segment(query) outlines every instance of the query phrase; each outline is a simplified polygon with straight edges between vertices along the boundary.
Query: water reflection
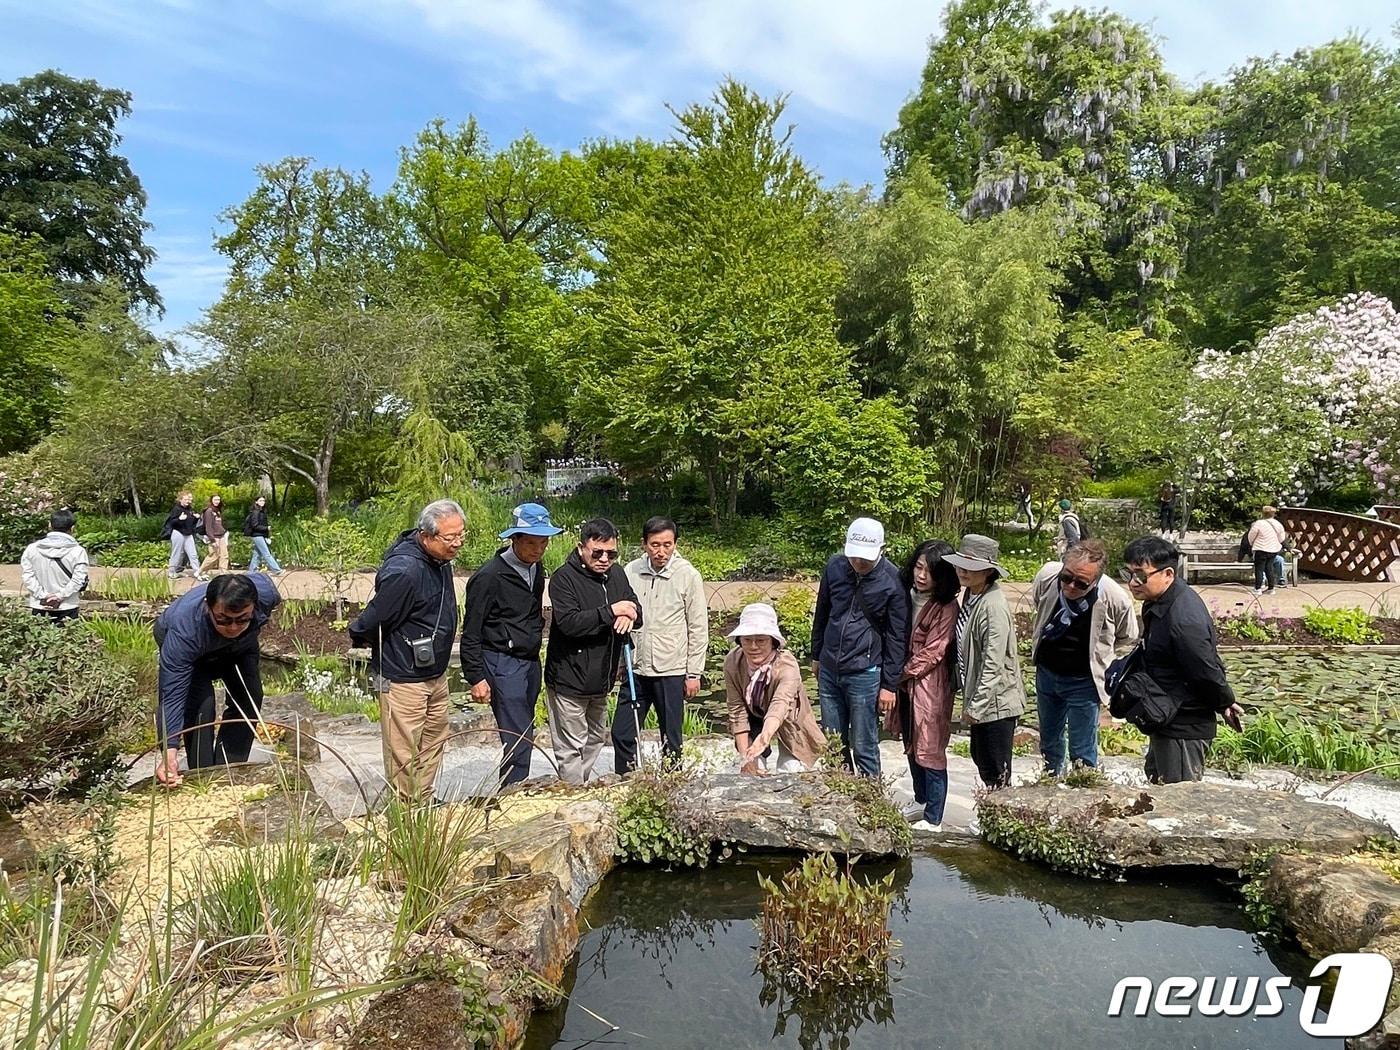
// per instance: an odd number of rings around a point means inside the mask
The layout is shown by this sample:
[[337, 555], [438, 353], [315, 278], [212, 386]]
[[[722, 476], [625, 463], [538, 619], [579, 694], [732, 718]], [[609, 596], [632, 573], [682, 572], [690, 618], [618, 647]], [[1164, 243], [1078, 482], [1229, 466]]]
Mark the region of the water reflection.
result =
[[1302, 992], [1291, 988], [1284, 1014], [1274, 1018], [1107, 1018], [1105, 1009], [1118, 978], [1143, 973], [1156, 982], [1169, 975], [1303, 976], [1309, 961], [1294, 950], [1262, 943], [1246, 930], [1236, 896], [1214, 884], [1154, 880], [1118, 884], [1063, 878], [979, 846], [945, 850], [894, 866], [861, 866], [866, 879], [894, 872], [899, 895], [889, 923], [901, 946], [886, 984], [819, 997], [766, 979], [756, 968], [759, 871], [773, 878], [787, 865], [779, 860], [725, 865], [698, 874], [626, 870], [611, 874], [584, 909], [579, 959], [564, 979], [567, 1001], [536, 1016], [524, 1045], [530, 1048], [633, 1047], [960, 1048], [1020, 1046], [1090, 1048], [1206, 1046], [1220, 1048], [1327, 1046], [1304, 1035], [1296, 1021]]

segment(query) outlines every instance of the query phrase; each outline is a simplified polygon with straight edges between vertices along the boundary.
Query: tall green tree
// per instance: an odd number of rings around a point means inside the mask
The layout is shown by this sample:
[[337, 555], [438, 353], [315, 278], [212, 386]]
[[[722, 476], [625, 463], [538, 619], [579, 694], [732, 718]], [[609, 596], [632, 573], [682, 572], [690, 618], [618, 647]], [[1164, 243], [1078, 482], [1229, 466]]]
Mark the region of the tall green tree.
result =
[[1350, 37], [1288, 55], [1253, 60], [1234, 70], [1226, 83], [1203, 93], [1213, 109], [1212, 129], [1198, 192], [1200, 221], [1188, 260], [1186, 285], [1198, 307], [1191, 333], [1199, 344], [1227, 349], [1251, 342], [1273, 325], [1351, 292], [1369, 291], [1400, 300], [1400, 52]]
[[828, 204], [816, 178], [790, 148], [790, 129], [779, 130], [785, 101], [764, 99], [737, 82], [727, 80], [708, 105], [694, 104], [676, 113], [676, 138], [655, 156], [611, 165], [600, 213], [595, 281], [580, 293], [589, 314], [573, 358], [577, 365], [575, 416], [600, 430], [612, 454], [638, 468], [657, 468], [691, 460], [705, 477], [715, 522], [734, 514], [743, 478], [769, 469], [808, 403], [849, 390], [848, 358], [835, 337], [833, 300], [840, 281], [840, 268], [827, 240]]
[[528, 453], [541, 426], [564, 416], [568, 392], [555, 353], [573, 319], [564, 295], [578, 283], [586, 257], [583, 248], [593, 212], [593, 174], [584, 160], [567, 152], [555, 154], [526, 133], [501, 150], [494, 150], [474, 118], [454, 129], [434, 120], [402, 154], [397, 182], [390, 198], [406, 239], [399, 263], [406, 277], [441, 302], [470, 312], [485, 342], [473, 368], [443, 375], [431, 390], [434, 415], [467, 433], [480, 451], [499, 462], [513, 453]]
[[50, 275], [41, 243], [34, 237], [20, 237], [0, 230], [0, 455], [27, 449], [50, 429], [51, 423], [61, 408], [63, 395], [60, 366], [65, 347], [75, 339], [74, 325], [65, 317], [63, 302]]
[[911, 406], [919, 440], [943, 466], [941, 515], [955, 518], [965, 504], [988, 498], [1005, 466], [1011, 422], [1021, 398], [1035, 390], [1055, 364], [1054, 349], [1061, 325], [1058, 299], [1060, 245], [1054, 215], [1022, 209], [970, 223], [951, 210], [941, 186], [919, 161], [906, 176], [893, 183], [887, 201], [853, 211], [839, 238], [847, 276], [839, 300], [842, 339], [852, 346], [869, 394], [896, 396]]
[[1052, 206], [1063, 214], [1067, 280], [1062, 291], [1068, 308], [1101, 303], [1121, 323], [1156, 327], [1180, 322], [1173, 293], [1181, 269], [1190, 224], [1198, 140], [1206, 133], [1210, 109], [1190, 97], [1168, 73], [1148, 29], [1112, 11], [1055, 11], [1043, 22], [1031, 0], [954, 0], [945, 13], [944, 34], [933, 42], [919, 90], [901, 111], [899, 126], [887, 139], [892, 177], [904, 173], [915, 160], [925, 161], [950, 198], [970, 218], [993, 216], [1014, 208]]
[[210, 433], [215, 444], [240, 465], [304, 479], [314, 489], [318, 515], [329, 514], [331, 473], [342, 441], [399, 423], [404, 406], [393, 397], [437, 345], [436, 312], [423, 308], [392, 279], [393, 237], [386, 207], [370, 188], [367, 176], [313, 166], [309, 158], [293, 157], [259, 168], [259, 183], [247, 200], [223, 213], [231, 228], [215, 245], [230, 259], [230, 279], [224, 296], [197, 329], [216, 354], [204, 371], [213, 415]]
[[40, 239], [54, 275], [63, 282], [80, 310], [86, 303], [85, 294], [96, 281], [116, 280], [131, 300], [161, 310], [161, 298], [145, 276], [156, 255], [144, 238], [151, 225], [142, 218], [147, 196], [125, 157], [117, 152], [121, 139], [115, 126], [130, 113], [130, 94], [48, 70], [12, 83], [0, 83], [0, 226]]

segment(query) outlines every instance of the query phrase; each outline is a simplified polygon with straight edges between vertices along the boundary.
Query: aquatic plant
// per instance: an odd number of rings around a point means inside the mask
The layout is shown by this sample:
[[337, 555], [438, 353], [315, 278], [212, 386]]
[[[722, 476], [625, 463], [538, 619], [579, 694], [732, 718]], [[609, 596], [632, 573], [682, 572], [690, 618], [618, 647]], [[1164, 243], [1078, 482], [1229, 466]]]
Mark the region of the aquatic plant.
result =
[[990, 792], [977, 799], [977, 814], [982, 838], [990, 844], [1011, 852], [1024, 859], [1036, 860], [1056, 869], [1093, 877], [1102, 877], [1113, 872], [1104, 855], [1103, 849], [1093, 831], [1096, 816], [1091, 809], [1067, 816], [1052, 818], [1035, 808], [1002, 800], [997, 792]]
[[1277, 628], [1263, 620], [1258, 614], [1251, 610], [1235, 616], [1224, 616], [1216, 619], [1216, 626], [1220, 633], [1227, 636], [1258, 643], [1264, 643], [1274, 640], [1277, 635]]
[[897, 944], [886, 926], [894, 893], [894, 873], [866, 885], [853, 877], [849, 859], [843, 872], [838, 869], [831, 853], [811, 855], [776, 882], [759, 875], [764, 897], [759, 925], [761, 936], [758, 961], [765, 973], [808, 989], [880, 982], [886, 978], [893, 949]]
[[1241, 770], [1249, 763], [1293, 765], [1326, 772], [1358, 772], [1378, 767], [1387, 776], [1400, 778], [1400, 750], [1385, 740], [1380, 732], [1370, 732], [1345, 725], [1335, 718], [1317, 722], [1281, 717], [1270, 710], [1249, 717], [1240, 733], [1222, 725], [1210, 749], [1208, 760], [1233, 772]]

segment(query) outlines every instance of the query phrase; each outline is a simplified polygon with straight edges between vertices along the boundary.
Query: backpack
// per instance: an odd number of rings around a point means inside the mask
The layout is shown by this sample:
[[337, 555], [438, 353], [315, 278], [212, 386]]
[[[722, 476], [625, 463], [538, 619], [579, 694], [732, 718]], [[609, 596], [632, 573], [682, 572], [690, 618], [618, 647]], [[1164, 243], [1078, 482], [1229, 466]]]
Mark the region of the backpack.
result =
[[1078, 527], [1079, 532], [1079, 536], [1081, 540], [1090, 538], [1091, 534], [1085, 523], [1079, 514], [1072, 512], [1066, 512], [1065, 518], [1072, 518]]

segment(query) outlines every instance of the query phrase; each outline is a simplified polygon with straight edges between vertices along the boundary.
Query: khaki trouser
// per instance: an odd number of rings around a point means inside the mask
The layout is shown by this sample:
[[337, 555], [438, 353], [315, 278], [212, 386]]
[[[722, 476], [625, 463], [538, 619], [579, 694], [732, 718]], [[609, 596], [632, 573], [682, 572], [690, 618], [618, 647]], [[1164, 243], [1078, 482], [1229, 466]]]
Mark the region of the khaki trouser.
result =
[[200, 572], [206, 572], [217, 564], [219, 571], [227, 571], [229, 567], [228, 533], [209, 541], [209, 552], [200, 565]]
[[430, 798], [443, 755], [448, 732], [449, 688], [446, 674], [424, 682], [387, 683], [387, 691], [379, 693], [383, 754], [386, 777], [403, 801]]
[[561, 780], [571, 784], [583, 784], [592, 774], [608, 733], [607, 714], [607, 695], [574, 697], [563, 695], [551, 687], [547, 689], [547, 704], [553, 748]]

